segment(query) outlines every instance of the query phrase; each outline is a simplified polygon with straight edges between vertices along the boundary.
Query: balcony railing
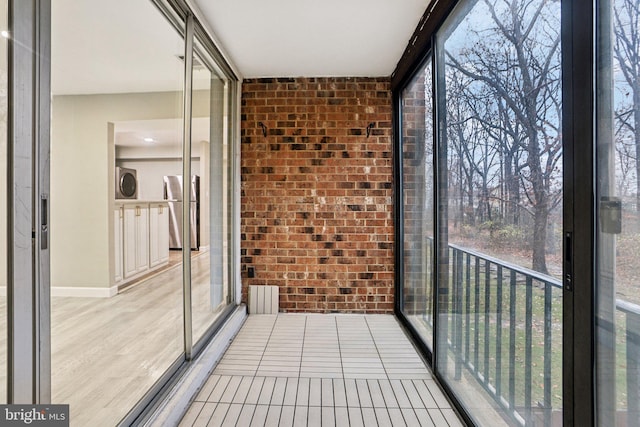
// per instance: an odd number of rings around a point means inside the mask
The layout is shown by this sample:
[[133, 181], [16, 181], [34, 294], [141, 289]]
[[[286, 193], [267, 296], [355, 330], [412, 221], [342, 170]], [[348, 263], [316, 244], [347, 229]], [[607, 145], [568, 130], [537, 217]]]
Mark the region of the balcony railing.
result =
[[[501, 413], [517, 425], [526, 426], [540, 425], [549, 426], [562, 425], [561, 411], [562, 397], [562, 283], [557, 279], [460, 246], [449, 244], [449, 282], [448, 315], [440, 317], [439, 329], [447, 333], [448, 355], [441, 359], [440, 369], [447, 372], [451, 379], [479, 385], [501, 409]], [[618, 408], [629, 421], [640, 419], [640, 306], [617, 299], [616, 308], [618, 323], [618, 355], [625, 351], [626, 373], [616, 375], [626, 378], [626, 390], [623, 385], [618, 393], [626, 392], [627, 408]], [[431, 319], [428, 315], [425, 319], [431, 326]]]
[[[450, 245], [450, 280], [452, 285], [451, 310], [455, 314], [451, 319], [449, 339], [455, 362], [454, 379], [462, 379], [462, 368], [466, 369], [503, 410], [507, 414], [520, 425], [530, 425], [541, 413], [545, 426], [552, 426], [553, 358], [554, 307], [557, 313], [555, 317], [561, 316], [562, 302], [561, 298], [562, 284], [556, 279], [456, 245]], [[561, 390], [561, 372], [558, 366], [555, 372]], [[556, 344], [561, 346], [561, 335], [559, 334]], [[537, 375], [534, 389], [534, 371]]]

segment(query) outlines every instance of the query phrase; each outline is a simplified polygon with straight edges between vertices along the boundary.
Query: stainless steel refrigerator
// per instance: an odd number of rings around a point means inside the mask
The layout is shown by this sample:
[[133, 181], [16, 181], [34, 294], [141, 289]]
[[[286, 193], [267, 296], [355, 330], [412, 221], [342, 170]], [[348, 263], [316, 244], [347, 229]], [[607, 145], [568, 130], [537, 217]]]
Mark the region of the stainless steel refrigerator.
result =
[[[170, 249], [183, 249], [182, 225], [183, 205], [184, 199], [182, 190], [183, 188], [183, 180], [181, 175], [176, 176], [164, 176], [164, 198], [168, 201], [169, 213], [169, 241]], [[199, 203], [199, 192], [200, 188], [198, 175], [192, 175], [189, 186], [190, 192], [189, 200], [191, 204], [190, 214], [190, 221], [191, 249], [199, 251], [200, 241], [199, 226], [200, 222]]]

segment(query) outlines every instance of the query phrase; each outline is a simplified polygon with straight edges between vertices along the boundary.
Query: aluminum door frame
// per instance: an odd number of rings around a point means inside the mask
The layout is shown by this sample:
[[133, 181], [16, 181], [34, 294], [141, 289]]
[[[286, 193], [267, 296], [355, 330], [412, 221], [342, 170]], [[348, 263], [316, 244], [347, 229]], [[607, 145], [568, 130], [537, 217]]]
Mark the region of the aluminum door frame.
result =
[[39, 404], [49, 403], [51, 399], [49, 230], [48, 225], [49, 199], [50, 81], [50, 32], [51, 10], [50, 0], [9, 0], [8, 91], [7, 197], [8, 259], [7, 306], [8, 335], [7, 364], [7, 403]]

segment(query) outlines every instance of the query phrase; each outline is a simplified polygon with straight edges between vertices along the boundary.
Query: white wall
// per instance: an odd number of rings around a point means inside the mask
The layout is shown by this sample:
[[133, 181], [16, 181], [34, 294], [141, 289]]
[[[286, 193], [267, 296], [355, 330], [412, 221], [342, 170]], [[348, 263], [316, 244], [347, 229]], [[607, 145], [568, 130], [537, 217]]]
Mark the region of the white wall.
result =
[[[181, 94], [172, 92], [131, 94], [54, 96], [52, 103], [51, 172], [51, 279], [53, 287], [97, 288], [108, 289], [113, 285], [113, 219], [115, 156], [113, 136], [109, 137], [109, 124], [117, 121], [164, 119], [174, 119], [181, 116]], [[200, 111], [208, 111], [207, 100], [194, 96], [193, 112], [196, 117]]]

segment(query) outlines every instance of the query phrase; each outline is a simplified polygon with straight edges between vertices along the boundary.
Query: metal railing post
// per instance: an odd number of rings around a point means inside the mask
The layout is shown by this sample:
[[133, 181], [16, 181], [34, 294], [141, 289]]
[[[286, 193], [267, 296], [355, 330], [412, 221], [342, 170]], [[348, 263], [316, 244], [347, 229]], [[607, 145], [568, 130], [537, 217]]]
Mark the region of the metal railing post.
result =
[[627, 425], [640, 425], [640, 407], [639, 403], [640, 393], [640, 365], [639, 361], [640, 353], [640, 313], [636, 312], [626, 311], [626, 354], [627, 370], [626, 374], [627, 384]]

